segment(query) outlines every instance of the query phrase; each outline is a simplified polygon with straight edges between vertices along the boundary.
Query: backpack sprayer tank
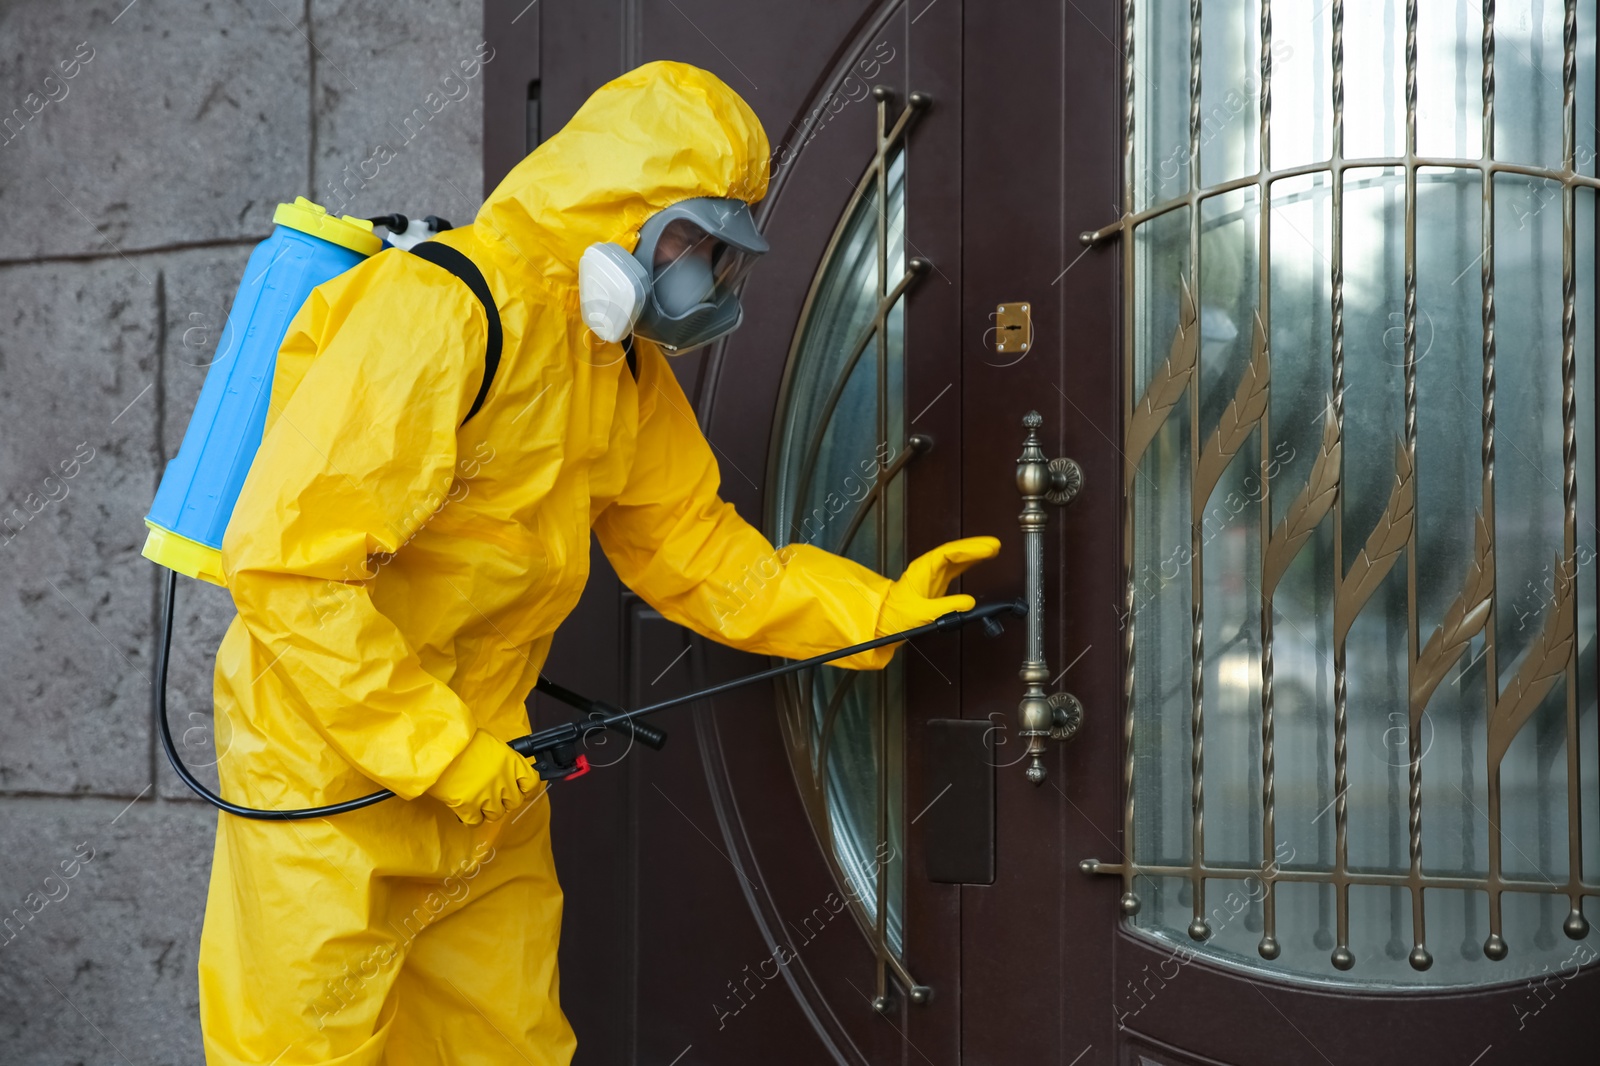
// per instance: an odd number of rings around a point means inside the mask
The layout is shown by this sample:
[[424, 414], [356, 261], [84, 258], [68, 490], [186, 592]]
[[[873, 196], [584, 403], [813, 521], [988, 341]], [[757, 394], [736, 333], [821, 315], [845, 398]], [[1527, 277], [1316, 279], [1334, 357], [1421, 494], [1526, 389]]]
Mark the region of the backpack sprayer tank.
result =
[[293, 204], [279, 204], [274, 214], [274, 231], [251, 254], [221, 338], [178, 453], [167, 465], [146, 521], [149, 531], [142, 555], [176, 572], [225, 586], [221, 563], [222, 538], [263, 435], [278, 350], [292, 320], [315, 287], [341, 274], [384, 247], [369, 220], [331, 215], [322, 207], [300, 196]]

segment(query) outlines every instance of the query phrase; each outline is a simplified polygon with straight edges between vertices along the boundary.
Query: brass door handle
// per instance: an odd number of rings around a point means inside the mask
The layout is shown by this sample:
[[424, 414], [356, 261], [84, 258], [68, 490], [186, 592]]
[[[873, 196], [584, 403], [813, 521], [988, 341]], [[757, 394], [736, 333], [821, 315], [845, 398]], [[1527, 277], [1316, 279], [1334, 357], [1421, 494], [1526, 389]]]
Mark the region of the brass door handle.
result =
[[1047, 695], [1044, 687], [1050, 676], [1044, 650], [1043, 537], [1049, 514], [1044, 505], [1064, 506], [1075, 497], [1083, 485], [1083, 470], [1070, 458], [1047, 459], [1038, 439], [1043, 420], [1039, 412], [1031, 411], [1022, 419], [1026, 434], [1022, 453], [1017, 462], [1016, 481], [1024, 503], [1019, 518], [1024, 544], [1028, 611], [1026, 656], [1019, 673], [1026, 689], [1018, 708], [1020, 735], [1026, 739], [1027, 779], [1038, 786], [1046, 777], [1043, 759], [1047, 739], [1070, 740], [1082, 725], [1083, 709], [1078, 699], [1066, 691]]

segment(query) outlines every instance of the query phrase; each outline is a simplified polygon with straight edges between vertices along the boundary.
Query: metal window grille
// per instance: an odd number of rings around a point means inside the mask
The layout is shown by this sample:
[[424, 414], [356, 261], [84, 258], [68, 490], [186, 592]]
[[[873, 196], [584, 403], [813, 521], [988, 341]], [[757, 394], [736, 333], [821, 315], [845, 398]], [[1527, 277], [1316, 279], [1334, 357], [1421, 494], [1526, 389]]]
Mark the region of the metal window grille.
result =
[[[906, 438], [901, 379], [903, 360], [897, 319], [905, 294], [929, 269], [922, 258], [903, 259], [903, 236], [890, 221], [903, 210], [903, 186], [894, 179], [903, 167], [904, 137], [927, 100], [914, 92], [897, 116], [890, 116], [890, 92], [878, 87], [874, 152], [829, 241], [801, 312], [781, 387], [768, 481], [774, 488], [768, 526], [775, 544], [814, 543], [885, 572], [904, 563], [902, 470], [927, 444], [920, 436]], [[902, 871], [899, 781], [903, 742], [896, 668], [865, 674], [853, 671], [812, 671], [781, 688], [784, 733], [809, 816], [827, 842], [829, 866], [876, 958], [875, 1010], [889, 1008], [888, 974], [893, 973], [915, 1002], [924, 1002], [929, 991], [914, 980], [901, 957], [897, 874]], [[870, 819], [854, 808], [848, 791], [861, 783], [872, 788]], [[844, 459], [859, 493], [821, 479], [838, 474], [830, 460]], [[848, 739], [864, 759], [843, 761], [837, 755]], [[842, 737], [850, 729], [871, 735]]]
[[[1335, 916], [1329, 961], [1340, 972], [1352, 969], [1350, 899], [1352, 887], [1382, 886], [1409, 895], [1409, 964], [1420, 973], [1434, 964], [1427, 937], [1428, 893], [1442, 889], [1484, 894], [1489, 931], [1481, 955], [1501, 961], [1511, 949], [1503, 929], [1502, 901], [1509, 894], [1529, 893], [1566, 901], [1563, 931], [1574, 941], [1589, 935], [1583, 900], [1600, 894], [1600, 885], [1585, 879], [1580, 727], [1579, 523], [1578, 288], [1578, 191], [1600, 189], [1600, 181], [1577, 166], [1578, 4], [1565, 0], [1561, 74], [1562, 158], [1558, 170], [1496, 158], [1496, 13], [1494, 0], [1482, 2], [1482, 157], [1474, 160], [1418, 153], [1418, 0], [1404, 0], [1404, 153], [1346, 159], [1345, 0], [1331, 1], [1331, 152], [1322, 160], [1273, 169], [1273, 0], [1260, 0], [1256, 172], [1202, 186], [1202, 1], [1189, 0], [1188, 188], [1175, 197], [1141, 206], [1136, 142], [1136, 4], [1123, 3], [1123, 215], [1116, 223], [1082, 236], [1085, 245], [1120, 239], [1124, 308], [1124, 575], [1123, 860], [1085, 860], [1083, 870], [1122, 878], [1121, 912], [1132, 918], [1142, 908], [1141, 882], [1159, 877], [1183, 881], [1193, 907], [1188, 936], [1203, 942], [1214, 934], [1207, 907], [1207, 881], [1256, 877], [1261, 887], [1257, 953], [1270, 962], [1281, 952], [1275, 900], [1282, 884], [1327, 885]], [[1309, 475], [1299, 489], [1260, 485], [1257, 559], [1244, 576], [1259, 626], [1258, 681], [1259, 776], [1251, 775], [1259, 806], [1259, 865], [1209, 859], [1206, 840], [1207, 641], [1203, 533], [1208, 496], [1227, 466], [1255, 440], [1264, 472], [1269, 461], [1272, 378], [1273, 186], [1308, 175], [1331, 186], [1329, 413]], [[1537, 633], [1519, 664], [1497, 654], [1496, 537], [1496, 182], [1517, 176], [1559, 185], [1561, 288], [1560, 384], [1562, 547]], [[1431, 634], [1418, 621], [1418, 171], [1427, 167], [1474, 177], [1481, 185], [1481, 496], [1473, 552], [1454, 599]], [[1136, 627], [1151, 613], [1134, 583], [1141, 464], [1169, 424], [1186, 451], [1190, 589], [1188, 692], [1190, 751], [1187, 862], [1141, 861], [1135, 850], [1136, 806], [1161, 785], [1136, 773]], [[1347, 173], [1358, 168], [1389, 168], [1403, 180], [1403, 415], [1388, 502], [1374, 528], [1353, 528], [1347, 521], [1345, 243]], [[1332, 526], [1332, 862], [1289, 867], [1277, 855], [1274, 665], [1274, 590], [1325, 519]], [[1346, 658], [1348, 633], [1391, 572], [1405, 575], [1405, 666], [1399, 699], [1404, 707], [1405, 848], [1391, 869], [1351, 861], [1349, 794], [1351, 707]], [[1424, 867], [1424, 719], [1432, 696], [1477, 645], [1483, 662], [1486, 735], [1479, 738], [1487, 779], [1487, 872], [1454, 877]], [[1210, 428], [1202, 425], [1199, 271], [1204, 205], [1230, 193], [1252, 190], [1259, 213], [1254, 347], [1230, 400]], [[1548, 695], [1564, 691], [1565, 794], [1548, 798], [1566, 811], [1566, 873], [1546, 881], [1507, 873], [1500, 773], [1507, 751]], [[1188, 214], [1188, 276], [1179, 280], [1178, 324], [1169, 357], [1154, 361], [1142, 389], [1137, 388], [1139, 268], [1136, 241], [1146, 225], [1176, 212]], [[1272, 496], [1297, 492], [1275, 520]], [[1364, 538], [1351, 564], [1346, 538]]]

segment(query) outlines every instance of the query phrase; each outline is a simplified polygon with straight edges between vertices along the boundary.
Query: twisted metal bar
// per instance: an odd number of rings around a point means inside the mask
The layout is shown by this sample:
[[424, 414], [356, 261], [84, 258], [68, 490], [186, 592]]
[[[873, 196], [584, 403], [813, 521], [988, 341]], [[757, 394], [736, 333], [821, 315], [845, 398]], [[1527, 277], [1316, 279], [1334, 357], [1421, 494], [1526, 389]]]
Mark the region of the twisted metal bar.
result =
[[[1405, 14], [1405, 137], [1404, 328], [1404, 438], [1411, 465], [1415, 470], [1417, 434], [1417, 377], [1416, 352], [1417, 290], [1416, 220], [1417, 208], [1417, 0], [1407, 0]], [[1408, 959], [1413, 968], [1423, 972], [1432, 966], [1432, 957], [1425, 947], [1425, 914], [1421, 872], [1422, 832], [1421, 716], [1426, 707], [1411, 706], [1408, 715], [1408, 825], [1411, 880], [1413, 947]], [[1417, 612], [1418, 571], [1416, 550], [1417, 522], [1411, 522], [1407, 545], [1407, 615], [1408, 675], [1415, 672], [1420, 651]]]
[[[1206, 940], [1210, 934], [1209, 925], [1203, 917], [1205, 909], [1204, 897], [1205, 879], [1202, 871], [1204, 855], [1204, 775], [1203, 659], [1204, 651], [1202, 594], [1199, 561], [1193, 565], [1191, 672], [1191, 768], [1192, 858], [1193, 918], [1188, 931], [1193, 940]], [[1196, 531], [1191, 539], [1197, 543], [1200, 537]], [[1197, 532], [1200, 525], [1197, 521], [1191, 525]], [[1193, 423], [1199, 423], [1197, 414]]]
[[[889, 148], [888, 96], [884, 93], [877, 100], [875, 144], [877, 292], [880, 307], [888, 293], [888, 191], [886, 154]], [[878, 760], [875, 805], [875, 832], [879, 856], [887, 854], [889, 806], [889, 699], [888, 670], [877, 672], [875, 721]], [[893, 954], [888, 943], [888, 898], [889, 862], [878, 861], [875, 880], [874, 946], [877, 954], [875, 1007], [883, 1011], [888, 1005], [888, 958]], [[888, 330], [880, 327], [876, 332], [876, 442], [888, 441], [889, 374]], [[879, 506], [875, 512], [876, 557], [879, 573], [888, 571], [889, 506]]]
[[[1196, 188], [1198, 179], [1200, 136], [1202, 127], [1201, 112], [1202, 78], [1201, 58], [1202, 54], [1202, 0], [1190, 0], [1190, 76], [1189, 85], [1190, 101], [1189, 124], [1190, 148], [1190, 188]], [[1193, 280], [1198, 285], [1197, 275]]]
[[[1493, 472], [1495, 441], [1495, 361], [1496, 347], [1495, 324], [1494, 230], [1495, 210], [1492, 174], [1485, 174], [1482, 187], [1481, 262], [1483, 375], [1482, 382], [1482, 443], [1483, 491], [1486, 520], [1493, 529]], [[1482, 151], [1484, 159], [1492, 159], [1495, 123], [1495, 45], [1494, 36], [1495, 0], [1483, 0], [1482, 71]], [[1494, 654], [1493, 641], [1489, 640], [1489, 656]], [[1492, 624], [1487, 631], [1493, 633]]]
[[[1187, 931], [1194, 940], [1207, 940], [1211, 931], [1205, 919], [1204, 835], [1204, 674], [1203, 542], [1201, 521], [1191, 492], [1191, 657], [1191, 889], [1194, 916]], [[1191, 40], [1190, 195], [1198, 188], [1199, 178], [1202, 8], [1199, 2], [1191, 0]], [[1200, 452], [1200, 419], [1199, 390], [1202, 357], [1197, 349], [1188, 389], [1190, 409], [1190, 477], [1193, 484]], [[1193, 296], [1197, 304], [1202, 299], [1198, 207], [1190, 214], [1190, 270], [1195, 288]]]
[[[1344, 0], [1334, 0], [1331, 13], [1331, 55], [1333, 118], [1331, 162], [1332, 168], [1331, 330], [1333, 411], [1341, 441], [1344, 434], [1345, 373], [1343, 200], [1344, 172]], [[1348, 758], [1347, 673], [1345, 640], [1336, 638], [1334, 653], [1334, 779], [1336, 942], [1330, 961], [1339, 970], [1349, 970], [1355, 963], [1349, 947], [1349, 886], [1345, 879], [1348, 851]], [[1345, 574], [1343, 546], [1343, 502], [1345, 474], [1341, 463], [1333, 508], [1333, 595], [1336, 603]]]
[[[1275, 771], [1273, 590], [1266, 585], [1264, 571], [1260, 603], [1261, 677], [1261, 757], [1263, 928], [1257, 949], [1263, 959], [1277, 959], [1282, 949], [1276, 937], [1275, 846]], [[1271, 153], [1272, 80], [1272, 0], [1262, 0], [1260, 19], [1260, 97], [1259, 148], [1262, 174], [1269, 173]], [[1264, 182], [1260, 190], [1259, 250], [1258, 254], [1259, 282], [1258, 306], [1270, 361], [1271, 357], [1271, 184]], [[1266, 474], [1271, 456], [1270, 399], [1259, 422], [1260, 486], [1260, 553], [1263, 572], [1272, 531], [1270, 486]]]
[[[1563, 563], [1569, 580], [1576, 580], [1577, 479], [1576, 408], [1576, 297], [1575, 252], [1576, 189], [1568, 184], [1562, 191], [1563, 223], [1562, 254], [1562, 385], [1564, 530], [1563, 535]], [[1582, 911], [1582, 897], [1578, 889], [1582, 868], [1581, 762], [1579, 756], [1578, 689], [1577, 654], [1570, 655], [1565, 669], [1567, 782], [1567, 809], [1569, 844], [1569, 913], [1562, 928], [1574, 940], [1586, 937], [1590, 926]], [[1565, 169], [1575, 170], [1576, 134], [1576, 67], [1577, 17], [1576, 0], [1566, 0], [1563, 45], [1563, 156]], [[1572, 632], [1577, 635], [1578, 596], [1571, 596], [1567, 609], [1572, 612]]]
[[[1122, 519], [1125, 599], [1123, 742], [1123, 890], [1120, 901], [1121, 912], [1129, 918], [1138, 913], [1141, 903], [1134, 887], [1135, 824], [1135, 611], [1136, 601], [1133, 574], [1133, 477], [1126, 477]], [[1134, 106], [1135, 0], [1123, 0], [1123, 137], [1123, 211], [1134, 210]], [[1135, 337], [1133, 300], [1135, 256], [1132, 227], [1125, 229], [1122, 253], [1124, 292], [1123, 414], [1125, 426], [1131, 419], [1133, 399]], [[1195, 164], [1191, 158], [1191, 175]]]
[[[1481, 270], [1483, 338], [1482, 417], [1482, 507], [1484, 520], [1492, 534], [1496, 527], [1494, 470], [1495, 452], [1495, 409], [1497, 340], [1495, 330], [1494, 175], [1491, 170], [1483, 175], [1482, 245], [1483, 249]], [[1499, 824], [1499, 766], [1490, 765], [1486, 776], [1489, 810], [1488, 843], [1488, 871], [1489, 933], [1483, 948], [1486, 957], [1497, 961], [1506, 957], [1508, 949], [1502, 935], [1500, 880], [1502, 842]], [[1482, 132], [1482, 158], [1486, 164], [1494, 159], [1495, 119], [1495, 0], [1483, 0], [1482, 67], [1483, 127]], [[1491, 714], [1499, 698], [1496, 592], [1490, 593], [1485, 629], [1485, 711]], [[1497, 585], [1497, 573], [1490, 580]]]

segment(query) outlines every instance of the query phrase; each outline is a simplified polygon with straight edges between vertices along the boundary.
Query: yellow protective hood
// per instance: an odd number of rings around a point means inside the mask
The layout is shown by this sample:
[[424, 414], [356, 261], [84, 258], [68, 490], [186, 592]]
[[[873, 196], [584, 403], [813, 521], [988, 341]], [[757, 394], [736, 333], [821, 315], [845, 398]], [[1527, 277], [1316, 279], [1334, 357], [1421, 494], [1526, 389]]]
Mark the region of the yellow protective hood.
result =
[[615, 242], [631, 252], [637, 242], [639, 228], [652, 214], [685, 199], [707, 196], [737, 198], [753, 204], [766, 194], [770, 146], [759, 120], [742, 98], [711, 73], [686, 64], [660, 61], [646, 64], [608, 83], [591, 96], [569, 123], [516, 166], [481, 206], [475, 225], [487, 248], [505, 248], [524, 274], [531, 269], [555, 289], [576, 287], [578, 259], [592, 243]]

